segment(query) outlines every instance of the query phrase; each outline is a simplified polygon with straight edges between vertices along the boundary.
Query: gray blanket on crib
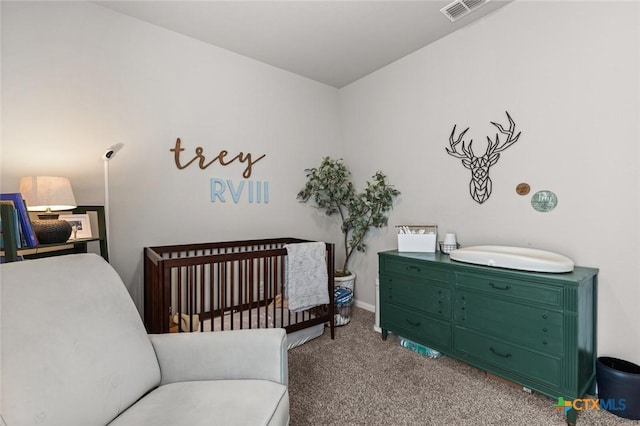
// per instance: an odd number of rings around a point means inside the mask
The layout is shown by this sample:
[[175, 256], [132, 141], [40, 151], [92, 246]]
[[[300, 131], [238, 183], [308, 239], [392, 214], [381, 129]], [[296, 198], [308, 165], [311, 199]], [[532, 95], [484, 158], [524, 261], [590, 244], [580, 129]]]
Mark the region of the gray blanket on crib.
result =
[[326, 246], [324, 242], [311, 242], [309, 243], [298, 243], [285, 245], [287, 252], [286, 283], [286, 291], [285, 295], [288, 300], [290, 311], [295, 312], [302, 311], [318, 305], [329, 303], [327, 266], [325, 258]]

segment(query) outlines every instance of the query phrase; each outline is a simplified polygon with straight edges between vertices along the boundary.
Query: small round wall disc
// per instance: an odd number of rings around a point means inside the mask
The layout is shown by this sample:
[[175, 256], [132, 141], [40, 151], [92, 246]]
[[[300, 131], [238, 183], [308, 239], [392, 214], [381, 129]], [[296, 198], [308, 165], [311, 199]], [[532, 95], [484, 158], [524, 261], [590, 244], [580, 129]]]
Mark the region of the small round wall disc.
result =
[[548, 212], [554, 209], [558, 205], [558, 200], [556, 194], [551, 191], [545, 190], [536, 192], [532, 197], [531, 202], [532, 207], [537, 211], [542, 212]]
[[521, 183], [517, 185], [516, 190], [517, 194], [522, 195], [526, 195], [530, 192], [530, 188], [529, 184], [525, 183]]

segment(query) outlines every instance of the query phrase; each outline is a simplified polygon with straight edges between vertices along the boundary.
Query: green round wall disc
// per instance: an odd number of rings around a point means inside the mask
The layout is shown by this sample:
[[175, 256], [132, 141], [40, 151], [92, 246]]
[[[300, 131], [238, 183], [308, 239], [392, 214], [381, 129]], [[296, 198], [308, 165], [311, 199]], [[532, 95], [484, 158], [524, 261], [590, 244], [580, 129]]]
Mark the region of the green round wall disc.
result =
[[548, 212], [554, 209], [558, 205], [558, 200], [556, 194], [551, 191], [545, 190], [536, 192], [532, 197], [531, 202], [532, 207], [537, 211], [542, 212]]

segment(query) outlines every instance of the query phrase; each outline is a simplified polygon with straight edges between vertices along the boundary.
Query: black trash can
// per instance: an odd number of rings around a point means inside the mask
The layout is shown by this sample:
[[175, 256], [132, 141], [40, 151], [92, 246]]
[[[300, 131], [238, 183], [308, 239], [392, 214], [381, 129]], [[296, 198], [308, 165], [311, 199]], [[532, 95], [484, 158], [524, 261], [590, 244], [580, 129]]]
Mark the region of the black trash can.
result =
[[615, 358], [609, 357], [599, 357], [597, 360], [596, 371], [596, 375], [598, 387], [598, 397], [600, 401], [600, 407], [617, 415], [624, 418], [636, 420], [640, 419], [640, 366], [630, 362]]

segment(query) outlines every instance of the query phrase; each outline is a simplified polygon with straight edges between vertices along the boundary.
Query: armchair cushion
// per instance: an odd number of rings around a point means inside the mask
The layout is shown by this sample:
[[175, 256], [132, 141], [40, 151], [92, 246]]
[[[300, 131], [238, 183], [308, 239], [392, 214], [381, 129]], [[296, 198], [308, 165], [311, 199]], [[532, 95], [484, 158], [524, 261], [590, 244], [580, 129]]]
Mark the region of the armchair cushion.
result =
[[156, 353], [161, 372], [161, 384], [195, 380], [246, 379], [256, 379], [269, 380], [287, 386], [288, 363], [285, 329], [252, 329], [204, 333], [186, 333], [149, 335]]
[[251, 425], [286, 425], [289, 417], [289, 400], [286, 386], [271, 381], [259, 380], [215, 380], [211, 381], [179, 382], [161, 386], [153, 391], [112, 422], [109, 426], [139, 426], [144, 425], [165, 426], [187, 425], [191, 426], [232, 425], [242, 426]]
[[9, 426], [38, 424], [49, 425], [74, 425], [105, 424], [125, 410], [160, 382], [160, 372], [154, 351], [133, 301], [115, 270], [99, 256], [91, 254], [54, 257], [3, 264], [0, 271], [2, 285], [1, 334], [1, 355], [2, 417]]

